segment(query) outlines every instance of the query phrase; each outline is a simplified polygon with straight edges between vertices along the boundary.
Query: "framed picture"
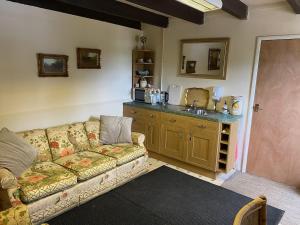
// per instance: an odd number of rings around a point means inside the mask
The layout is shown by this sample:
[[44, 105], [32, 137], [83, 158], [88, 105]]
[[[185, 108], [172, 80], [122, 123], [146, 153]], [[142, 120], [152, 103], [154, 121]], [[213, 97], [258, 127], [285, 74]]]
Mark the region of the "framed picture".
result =
[[196, 71], [196, 61], [187, 61], [186, 64], [186, 73], [188, 74], [197, 72]]
[[82, 69], [100, 69], [101, 67], [100, 62], [101, 50], [97, 49], [79, 48], [77, 48], [77, 68]]
[[214, 49], [210, 48], [209, 50], [208, 65], [208, 70], [220, 70], [221, 66], [220, 63], [221, 65], [221, 49]]
[[39, 77], [68, 77], [68, 56], [64, 55], [48, 54], [43, 54], [39, 53], [38, 55], [37, 53], [38, 67], [38, 73]]

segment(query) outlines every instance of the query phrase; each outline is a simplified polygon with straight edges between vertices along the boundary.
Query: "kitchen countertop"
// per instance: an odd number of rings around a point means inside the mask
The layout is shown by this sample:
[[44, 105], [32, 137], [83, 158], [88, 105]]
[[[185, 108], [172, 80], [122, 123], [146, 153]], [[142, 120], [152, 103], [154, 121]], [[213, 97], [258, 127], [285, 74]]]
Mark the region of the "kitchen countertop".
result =
[[178, 115], [187, 116], [195, 118], [203, 119], [211, 121], [219, 122], [224, 123], [232, 123], [237, 121], [243, 117], [241, 116], [237, 116], [228, 114], [218, 113], [211, 111], [205, 110], [207, 111], [207, 115], [199, 115], [188, 112], [182, 110], [186, 108], [185, 106], [171, 105], [168, 104], [164, 106], [159, 104], [155, 105], [137, 102], [125, 102], [124, 105], [129, 106], [141, 108], [158, 111], [168, 113], [172, 113]]

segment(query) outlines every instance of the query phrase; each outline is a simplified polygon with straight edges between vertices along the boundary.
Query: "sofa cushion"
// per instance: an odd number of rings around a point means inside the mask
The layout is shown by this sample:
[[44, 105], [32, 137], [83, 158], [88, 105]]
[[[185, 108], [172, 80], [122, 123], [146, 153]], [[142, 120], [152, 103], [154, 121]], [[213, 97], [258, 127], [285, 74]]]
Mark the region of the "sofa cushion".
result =
[[121, 165], [131, 161], [141, 156], [146, 154], [146, 150], [145, 147], [126, 143], [127, 144], [125, 144], [103, 145], [96, 148], [92, 149], [92, 151], [97, 152], [104, 155], [115, 158], [117, 161], [117, 165]]
[[72, 154], [75, 153], [75, 148], [68, 138], [68, 132], [69, 126], [67, 125], [63, 125], [65, 126], [61, 126], [47, 129], [47, 134], [49, 141], [50, 148], [53, 160], [55, 160]]
[[77, 176], [61, 166], [56, 164], [52, 162], [43, 162], [34, 164], [19, 177], [18, 181], [21, 186], [20, 189], [20, 197], [23, 202], [28, 203], [39, 199], [57, 192], [65, 189], [77, 183]]
[[89, 142], [84, 125], [83, 123], [75, 123], [70, 125], [68, 130], [69, 138], [70, 142], [73, 144], [76, 149], [76, 151], [85, 151], [90, 149], [90, 145]]
[[98, 120], [94, 120], [96, 121], [86, 121], [85, 123], [85, 127], [87, 134], [90, 145], [93, 148], [99, 147], [101, 145], [100, 142], [100, 121]]
[[128, 143], [132, 143], [131, 132], [132, 118], [127, 117], [109, 116], [100, 116], [100, 127], [101, 125], [100, 134], [100, 142], [103, 144], [111, 144]]
[[50, 151], [50, 149], [48, 141], [46, 134], [46, 131], [42, 129], [36, 129], [34, 130], [33, 130], [22, 132], [17, 133], [19, 136], [23, 138], [36, 149], [37, 149], [38, 153], [37, 157], [35, 161], [36, 162], [42, 162], [51, 161], [52, 159]]
[[110, 157], [105, 156], [92, 152], [86, 151], [82, 151], [66, 157], [60, 158], [54, 162], [68, 169], [77, 175], [79, 181], [84, 180], [85, 180], [95, 176], [113, 168], [116, 166], [116, 160]]
[[0, 166], [9, 170], [17, 177], [21, 175], [26, 169], [28, 169], [37, 156], [37, 151], [33, 147], [33, 146], [28, 143], [23, 139], [11, 131], [4, 127], [0, 132]]

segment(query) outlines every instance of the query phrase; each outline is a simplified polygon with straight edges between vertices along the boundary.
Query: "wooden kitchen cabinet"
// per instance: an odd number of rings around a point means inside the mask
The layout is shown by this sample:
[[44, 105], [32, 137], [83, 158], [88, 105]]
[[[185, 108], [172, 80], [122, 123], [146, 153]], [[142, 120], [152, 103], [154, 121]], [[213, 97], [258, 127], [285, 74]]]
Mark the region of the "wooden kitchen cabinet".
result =
[[187, 156], [187, 162], [191, 163], [192, 164], [209, 170], [216, 171], [217, 169], [216, 163], [217, 161], [217, 156], [218, 142], [217, 144], [218, 138], [218, 134], [216, 130], [212, 130], [202, 125], [198, 125], [200, 126], [191, 126], [189, 135], [188, 139]]
[[133, 118], [132, 129], [132, 131], [142, 133], [145, 135], [145, 143], [144, 143], [147, 149], [148, 150], [154, 152], [159, 152], [160, 136], [160, 112], [156, 112], [151, 110], [137, 109], [139, 108], [129, 107], [124, 107], [123, 114], [124, 116], [131, 117]]
[[168, 162], [213, 178], [219, 172], [229, 172], [234, 168], [235, 156], [235, 152], [237, 141], [237, 134], [238, 122], [227, 124], [199, 118], [195, 118], [183, 115], [178, 115], [171, 113], [162, 112], [154, 110], [129, 106], [124, 105], [123, 115], [133, 118], [132, 130], [146, 135], [145, 144], [146, 148], [150, 151], [150, 156]]
[[144, 120], [140, 118], [133, 118], [132, 125], [132, 131], [137, 132], [144, 134], [146, 133], [146, 125]]
[[146, 133], [145, 131], [146, 139], [146, 148], [150, 151], [159, 153], [160, 137], [160, 123], [158, 122], [148, 122], [146, 125]]
[[165, 113], [161, 113], [161, 135], [160, 154], [162, 154], [171, 158], [174, 158], [180, 160], [185, 160], [186, 158], [187, 136], [186, 124], [185, 123], [186, 121], [186, 117], [174, 115], [175, 114]]
[[178, 125], [174, 125], [167, 122], [162, 122], [161, 125], [161, 137], [160, 154], [162, 154], [171, 158], [174, 158], [180, 160], [185, 160], [186, 156], [186, 135], [184, 131], [183, 127], [182, 127]]

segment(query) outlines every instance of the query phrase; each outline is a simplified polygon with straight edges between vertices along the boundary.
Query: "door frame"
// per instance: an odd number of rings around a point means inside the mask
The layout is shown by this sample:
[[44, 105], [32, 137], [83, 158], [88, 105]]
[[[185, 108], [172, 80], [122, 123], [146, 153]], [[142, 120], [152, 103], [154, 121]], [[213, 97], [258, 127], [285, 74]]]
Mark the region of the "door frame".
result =
[[256, 46], [254, 60], [253, 68], [252, 77], [250, 88], [250, 95], [249, 99], [247, 116], [246, 123], [246, 127], [244, 145], [242, 161], [242, 172], [246, 172], [248, 158], [249, 146], [250, 142], [251, 132], [253, 113], [253, 107], [255, 98], [256, 86], [258, 74], [259, 61], [260, 55], [261, 45], [262, 41], [271, 40], [285, 40], [296, 39], [300, 39], [300, 35], [296, 34], [293, 34], [289, 35], [284, 35], [262, 36], [258, 36], [256, 40]]

